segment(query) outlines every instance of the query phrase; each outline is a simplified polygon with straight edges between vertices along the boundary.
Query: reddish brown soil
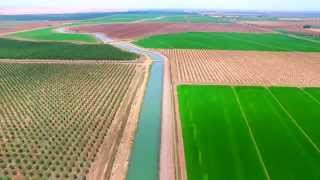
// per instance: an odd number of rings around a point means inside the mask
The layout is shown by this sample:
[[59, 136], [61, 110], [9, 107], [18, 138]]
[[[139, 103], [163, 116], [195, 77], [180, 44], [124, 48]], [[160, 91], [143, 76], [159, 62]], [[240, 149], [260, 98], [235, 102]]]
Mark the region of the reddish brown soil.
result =
[[235, 51], [196, 50], [195, 50], [160, 50], [161, 53], [168, 57], [171, 67], [171, 71], [174, 84], [183, 83], [217, 84], [245, 85], [280, 86], [320, 86], [320, 53], [302, 53], [292, 52], [288, 53], [282, 52], [257, 52], [251, 51], [247, 52]]
[[298, 21], [254, 21], [244, 22], [245, 24], [249, 24], [255, 27], [258, 27], [263, 28], [267, 30], [280, 29], [284, 29], [289, 31], [290, 32], [295, 32], [302, 33], [310, 35], [320, 35], [320, 31], [313, 31], [310, 29], [306, 29], [302, 27], [305, 25], [315, 25], [319, 26], [320, 24], [320, 19], [314, 19], [312, 20], [308, 20], [302, 21], [304, 20]]
[[89, 26], [75, 27], [71, 28], [72, 31], [81, 32], [91, 32], [98, 33], [96, 32], [104, 33], [109, 36], [114, 38], [123, 39], [134, 39], [153, 35], [170, 33], [183, 32], [197, 31], [204, 32], [263, 32], [270, 31], [243, 24], [201, 24], [179, 23], [132, 23], [128, 24], [115, 24], [93, 25]]
[[8, 34], [21, 31], [25, 31], [39, 28], [43, 28], [51, 26], [57, 26], [61, 25], [67, 22], [61, 21], [45, 21], [47, 22], [43, 22], [25, 23], [8, 26], [5, 27], [0, 25], [0, 36], [4, 35], [8, 35]]

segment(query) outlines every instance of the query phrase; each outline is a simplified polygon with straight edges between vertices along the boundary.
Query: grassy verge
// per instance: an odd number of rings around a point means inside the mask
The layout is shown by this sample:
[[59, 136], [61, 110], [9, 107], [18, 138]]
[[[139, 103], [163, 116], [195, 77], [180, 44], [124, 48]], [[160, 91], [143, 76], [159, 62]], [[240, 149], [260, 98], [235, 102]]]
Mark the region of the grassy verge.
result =
[[[320, 161], [319, 152], [311, 141], [316, 143], [319, 148], [319, 125], [320, 111], [316, 110], [320, 108], [320, 104], [315, 103], [310, 97], [303, 95], [301, 90], [296, 88], [280, 88], [276, 87], [268, 89], [261, 87], [240, 87], [218, 86], [196, 86], [189, 85], [178, 87], [178, 93], [182, 127], [187, 167], [188, 179], [246, 179], [250, 180], [265, 179], [269, 178], [274, 180], [293, 179], [317, 179], [320, 175]], [[314, 88], [310, 90], [317, 94], [320, 92], [320, 88]], [[299, 129], [294, 122], [295, 120], [302, 129]], [[306, 132], [308, 136], [305, 135], [302, 130]]]
[[314, 52], [320, 52], [320, 47], [318, 43], [302, 39], [292, 37], [276, 33], [243, 33], [205, 32], [189, 32], [187, 33], [180, 33], [174, 34], [160, 35], [154, 36], [136, 41], [135, 44], [143, 47], [150, 48], [167, 48], [190, 49], [206, 49], [229, 50], [246, 50], [269, 51], [291, 51]]
[[84, 34], [61, 33], [56, 32], [53, 28], [46, 28], [44, 29], [40, 29], [29, 31], [24, 32], [20, 32], [13, 34], [10, 35], [10, 37], [15, 38], [28, 40], [43, 41], [65, 41], [70, 42], [89, 43], [97, 43], [98, 41], [92, 36]]
[[23, 41], [15, 40], [0, 38], [0, 59], [40, 59], [77, 60], [130, 60], [137, 59], [138, 55], [128, 52], [121, 50], [110, 45], [100, 44], [79, 44], [60, 42], [39, 42]]

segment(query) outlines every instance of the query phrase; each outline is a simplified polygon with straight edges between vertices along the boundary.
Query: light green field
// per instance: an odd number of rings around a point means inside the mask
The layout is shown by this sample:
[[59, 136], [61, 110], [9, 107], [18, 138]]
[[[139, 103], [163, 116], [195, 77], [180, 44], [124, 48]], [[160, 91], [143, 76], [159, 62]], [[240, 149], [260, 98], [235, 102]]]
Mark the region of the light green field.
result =
[[259, 87], [203, 86], [182, 85], [178, 87], [178, 93], [185, 151], [188, 180], [204, 179], [217, 180], [261, 180], [265, 179], [280, 180], [299, 180], [303, 179], [316, 180], [320, 178], [320, 157], [319, 153], [320, 141], [320, 110], [320, 103], [315, 99], [319, 98], [320, 88], [309, 88], [303, 89], [274, 87], [270, 89]]
[[230, 23], [234, 21], [230, 18], [216, 17], [205, 16], [197, 15], [169, 15], [167, 16], [163, 16], [165, 17], [158, 20], [153, 20], [151, 21], [158, 22], [164, 22], [181, 23]]
[[137, 21], [142, 20], [146, 20], [147, 22], [148, 18], [150, 20], [161, 16], [161, 14], [155, 13], [149, 13], [147, 14], [117, 14], [110, 16], [103, 17], [85, 20], [71, 24], [71, 26], [76, 26], [88, 24], [102, 24], [119, 23], [125, 23]]
[[139, 40], [134, 43], [138, 45], [147, 48], [163, 48], [194, 49], [207, 49], [230, 50], [246, 50], [269, 51], [291, 51], [314, 52], [319, 52], [320, 48], [319, 43], [297, 38], [292, 37], [284, 35], [277, 33], [238, 33], [234, 32], [230, 33], [224, 32], [188, 32], [186, 33], [182, 33], [162, 35], [158, 35]]
[[27, 40], [44, 41], [65, 41], [70, 42], [89, 43], [96, 43], [98, 42], [97, 39], [92, 36], [84, 34], [80, 34], [62, 33], [57, 32], [52, 28], [44, 28], [46, 29], [41, 29], [23, 32], [21, 32], [10, 35], [10, 37]]

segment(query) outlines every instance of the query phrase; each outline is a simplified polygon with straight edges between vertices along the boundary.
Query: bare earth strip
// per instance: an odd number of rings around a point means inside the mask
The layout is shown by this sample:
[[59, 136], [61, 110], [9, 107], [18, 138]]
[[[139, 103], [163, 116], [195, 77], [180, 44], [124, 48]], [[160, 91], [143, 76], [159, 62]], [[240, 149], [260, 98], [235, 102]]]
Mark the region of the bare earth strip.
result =
[[243, 51], [227, 51], [205, 50], [158, 50], [167, 57], [170, 61], [172, 76], [174, 84], [182, 83], [186, 84], [190, 83], [211, 84], [244, 85], [282, 86], [290, 86], [307, 87], [320, 86], [320, 53], [304, 53], [292, 52], [288, 53], [284, 52], [265, 52]]

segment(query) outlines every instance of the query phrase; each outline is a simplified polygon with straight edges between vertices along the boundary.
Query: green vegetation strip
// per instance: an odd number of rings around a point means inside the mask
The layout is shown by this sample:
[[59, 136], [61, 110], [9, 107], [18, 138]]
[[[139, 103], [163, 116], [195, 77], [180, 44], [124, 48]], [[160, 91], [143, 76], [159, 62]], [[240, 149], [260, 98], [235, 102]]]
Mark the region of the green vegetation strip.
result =
[[138, 58], [138, 55], [121, 50], [110, 45], [100, 44], [78, 44], [59, 42], [37, 42], [23, 41], [0, 38], [0, 59], [47, 59], [70, 60], [132, 60]]
[[61, 33], [57, 32], [52, 28], [44, 28], [46, 29], [41, 29], [23, 32], [20, 32], [10, 35], [10, 37], [21, 39], [29, 40], [44, 41], [66, 41], [70, 42], [89, 43], [97, 43], [98, 41], [93, 36], [85, 34], [79, 34], [65, 33]]
[[[295, 102], [304, 103], [314, 101], [308, 95], [301, 99], [299, 94], [304, 92], [295, 88], [279, 88], [247, 87], [209, 86], [198, 86], [184, 85], [178, 87], [178, 93], [185, 151], [186, 158], [188, 179], [248, 179], [246, 180], [267, 179], [279, 180], [288, 179], [316, 179], [320, 177], [320, 159], [319, 152], [311, 142], [319, 137], [314, 134], [309, 134], [310, 130], [320, 128], [318, 121], [320, 118], [320, 112], [313, 112], [314, 119], [310, 119], [307, 121], [313, 121], [315, 127], [302, 126], [303, 130], [308, 133], [308, 138], [293, 121], [292, 117], [297, 117], [293, 115], [298, 109], [298, 104], [292, 104]], [[320, 104], [311, 103], [306, 107], [311, 108], [300, 118], [307, 119], [311, 111], [315, 109], [320, 109]], [[297, 108], [287, 110], [283, 99], [287, 98], [295, 101], [290, 103]], [[289, 90], [293, 91], [297, 90], [297, 93], [285, 94]], [[320, 88], [316, 88], [311, 90], [320, 93]], [[279, 94], [274, 91], [283, 92]]]
[[151, 21], [156, 22], [164, 22], [183, 23], [229, 23], [233, 22], [233, 19], [229, 18], [221, 17], [216, 17], [197, 15], [173, 15], [165, 16], [164, 14], [163, 18], [155, 20], [151, 20]]
[[154, 36], [136, 41], [135, 44], [147, 48], [163, 48], [194, 49], [206, 49], [229, 50], [246, 50], [269, 51], [289, 51], [316, 52], [320, 52], [320, 47], [318, 43], [302, 39], [292, 37], [276, 33], [257, 33], [215, 32], [189, 32], [185, 33], [180, 33], [174, 34], [160, 35]]

